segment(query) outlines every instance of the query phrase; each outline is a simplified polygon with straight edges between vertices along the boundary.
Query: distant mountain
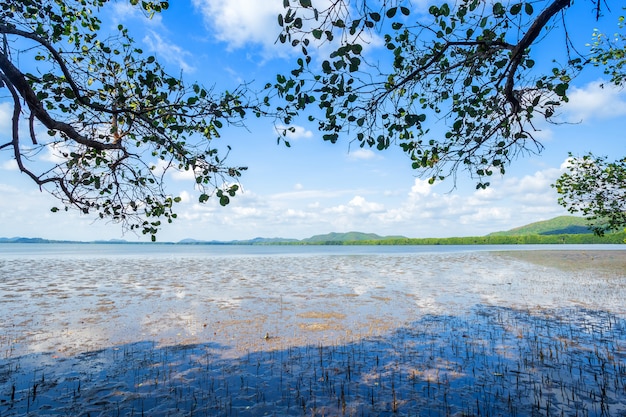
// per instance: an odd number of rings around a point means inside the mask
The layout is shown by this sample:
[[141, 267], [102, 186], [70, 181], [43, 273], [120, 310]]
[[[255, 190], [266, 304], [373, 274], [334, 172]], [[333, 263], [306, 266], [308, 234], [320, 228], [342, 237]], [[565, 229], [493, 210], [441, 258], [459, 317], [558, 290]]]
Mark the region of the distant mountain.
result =
[[561, 216], [548, 220], [533, 223], [506, 231], [492, 233], [486, 236], [512, 236], [535, 235], [551, 235], [574, 234], [589, 234], [594, 232], [589, 228], [587, 220], [581, 217], [571, 216]]
[[205, 241], [188, 238], [186, 238], [175, 243], [184, 244], [205, 244], [210, 242]]
[[236, 241], [233, 243], [252, 244], [275, 243], [295, 243], [300, 241], [296, 239], [280, 238], [266, 238], [258, 237], [253, 239], [244, 241]]
[[[482, 237], [434, 238], [423, 238], [417, 239], [400, 236], [381, 236], [374, 233], [351, 232], [343, 233], [331, 233], [316, 235], [301, 240], [285, 238], [268, 238], [258, 237], [248, 240], [220, 241], [213, 240], [209, 241], [190, 239], [184, 239], [178, 242], [158, 242], [164, 244], [211, 245], [240, 245], [305, 244], [343, 244], [349, 242], [363, 242], [367, 244], [392, 244], [396, 245], [417, 244], [489, 244], [516, 243], [562, 243], [563, 239], [552, 242], [557, 235], [570, 235], [569, 243], [609, 243], [606, 237], [598, 242], [591, 242], [593, 236], [582, 236], [578, 237], [574, 235], [592, 235], [593, 231], [589, 227], [586, 219], [573, 216], [561, 216], [552, 219], [533, 223], [506, 231], [495, 232]], [[4, 238], [0, 237], [0, 243], [69, 243], [69, 241], [61, 241], [38, 238], [26, 238], [22, 237]], [[90, 243], [104, 243], [116, 244], [133, 243], [122, 240], [114, 239], [107, 241], [98, 241]], [[623, 237], [610, 235], [618, 243], [622, 243]], [[90, 242], [72, 242], [76, 243], [88, 243]], [[546, 236], [541, 239], [537, 236]]]
[[342, 233], [331, 233], [313, 236], [309, 238], [304, 239], [300, 242], [311, 243], [336, 242], [376, 240], [397, 239], [406, 239], [402, 236], [387, 236], [383, 237], [373, 233], [368, 233], [356, 232], [352, 232]]
[[242, 245], [264, 244], [283, 243], [295, 243], [300, 242], [296, 239], [276, 238], [266, 238], [259, 237], [248, 240], [220, 241], [214, 240], [208, 241], [192, 239], [189, 238], [181, 240], [175, 243], [181, 244], [192, 245]]
[[286, 238], [268, 238], [258, 237], [247, 240], [221, 241], [206, 241], [191, 239], [184, 239], [178, 242], [179, 244], [218, 245], [222, 244], [233, 245], [252, 245], [275, 244], [308, 244], [331, 243], [353, 242], [360, 241], [372, 241], [399, 238], [406, 239], [404, 236], [388, 236], [384, 237], [373, 233], [350, 232], [346, 233], [331, 233], [313, 236], [302, 240]]
[[32, 238], [18, 237], [15, 237], [11, 238], [0, 238], [0, 243], [51, 243], [56, 241], [53, 241], [41, 238]]

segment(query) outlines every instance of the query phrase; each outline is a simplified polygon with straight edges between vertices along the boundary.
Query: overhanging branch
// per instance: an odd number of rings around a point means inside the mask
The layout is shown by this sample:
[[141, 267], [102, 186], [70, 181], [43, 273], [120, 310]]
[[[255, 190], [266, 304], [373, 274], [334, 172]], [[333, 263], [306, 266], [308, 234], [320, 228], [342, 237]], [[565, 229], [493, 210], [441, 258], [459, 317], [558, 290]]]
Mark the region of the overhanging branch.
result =
[[120, 144], [109, 144], [90, 139], [80, 134], [74, 127], [67, 123], [55, 120], [45, 109], [26, 79], [23, 73], [12, 64], [4, 53], [0, 53], [0, 70], [4, 73], [6, 82], [12, 85], [22, 98], [36, 118], [46, 127], [51, 130], [62, 132], [70, 139], [76, 142], [97, 150], [103, 150], [120, 149]]
[[520, 112], [520, 105], [519, 100], [515, 97], [514, 90], [515, 77], [518, 68], [524, 56], [524, 52], [534, 43], [541, 32], [555, 15], [564, 9], [570, 6], [572, 0], [554, 0], [533, 22], [528, 30], [512, 51], [508, 68], [507, 82], [505, 83], [504, 93], [507, 100], [512, 105], [514, 113]]

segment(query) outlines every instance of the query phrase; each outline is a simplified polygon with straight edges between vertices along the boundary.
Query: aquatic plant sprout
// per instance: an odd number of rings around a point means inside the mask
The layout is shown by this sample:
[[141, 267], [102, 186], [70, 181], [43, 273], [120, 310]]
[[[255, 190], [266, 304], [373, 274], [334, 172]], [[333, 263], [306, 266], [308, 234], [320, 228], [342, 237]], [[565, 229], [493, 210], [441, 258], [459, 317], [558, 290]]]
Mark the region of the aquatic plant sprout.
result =
[[423, 415], [624, 415], [626, 411], [626, 258], [623, 250], [578, 252], [503, 252], [411, 249], [339, 248], [324, 254], [310, 248], [266, 249], [161, 246], [152, 253], [139, 245], [122, 250], [104, 246], [81, 255], [45, 252], [28, 256], [0, 254], [0, 416], [53, 414], [72, 415]]

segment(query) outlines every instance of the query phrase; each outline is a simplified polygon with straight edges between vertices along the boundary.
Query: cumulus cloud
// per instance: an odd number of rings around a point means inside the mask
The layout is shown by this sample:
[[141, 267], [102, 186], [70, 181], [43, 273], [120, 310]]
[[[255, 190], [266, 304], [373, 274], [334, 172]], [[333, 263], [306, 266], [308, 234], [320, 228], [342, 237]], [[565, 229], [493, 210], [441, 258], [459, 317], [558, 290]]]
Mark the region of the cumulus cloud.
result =
[[186, 203], [190, 203], [193, 199], [193, 195], [186, 191], [182, 191], [179, 195], [179, 196], [181, 199], [181, 203], [185, 204]]
[[195, 181], [195, 178], [194, 171], [191, 170], [183, 171], [176, 169], [172, 169], [170, 172], [173, 179], [180, 181]]
[[569, 100], [563, 107], [567, 121], [572, 122], [587, 122], [591, 120], [599, 120], [620, 117], [626, 115], [626, 92], [610, 83], [611, 82], [595, 81], [583, 87], [574, 87], [568, 92]]
[[358, 214], [367, 214], [374, 213], [384, 211], [384, 207], [381, 203], [369, 202], [364, 198], [360, 196], [354, 196], [348, 203], [329, 208], [327, 211], [328, 213], [353, 215]]
[[296, 125], [288, 126], [280, 125], [275, 127], [276, 134], [280, 135], [288, 140], [296, 140], [306, 138], [313, 138], [313, 132], [304, 128], [304, 127]]
[[478, 207], [477, 210], [469, 214], [464, 214], [458, 217], [458, 221], [462, 224], [466, 225], [479, 224], [486, 224], [484, 223], [495, 224], [500, 223], [503, 221], [508, 221], [511, 217], [511, 211], [501, 207]]
[[[448, 191], [446, 183], [430, 186], [426, 180], [414, 179], [408, 184], [389, 184], [390, 189], [404, 190], [390, 195], [346, 188], [308, 189], [297, 183], [292, 191], [267, 195], [248, 190], [232, 199], [228, 207], [221, 207], [217, 198], [212, 198], [205, 204], [200, 204], [193, 192], [183, 191], [178, 193], [182, 201], [176, 207], [178, 218], [173, 227], [164, 228], [158, 239], [175, 241], [186, 237], [207, 240], [247, 239], [259, 236], [268, 237], [303, 238], [332, 231], [343, 232], [353, 230], [391, 235], [404, 235], [410, 237], [438, 237], [482, 235], [493, 231], [506, 230], [532, 222], [566, 214], [556, 203], [557, 196], [550, 185], [562, 170], [558, 168], [550, 168], [519, 177], [494, 178], [488, 190], [458, 189], [451, 193], [439, 191]], [[18, 198], [23, 202], [30, 201], [32, 206], [20, 208], [20, 213], [12, 206], [5, 207], [8, 216], [26, 216], [32, 219], [42, 215], [38, 210], [41, 193], [38, 197], [32, 199]], [[10, 193], [0, 185], [0, 192], [10, 197]], [[6, 178], [16, 174], [6, 170]], [[120, 231], [112, 227], [106, 234]], [[88, 234], [93, 235], [94, 227], [90, 226]], [[68, 213], [68, 219], [78, 214]]]
[[562, 172], [559, 168], [550, 168], [520, 177], [493, 178], [492, 185], [485, 190], [475, 190], [467, 193], [467, 190], [459, 189], [452, 193], [440, 193], [436, 192], [442, 185], [430, 186], [426, 180], [416, 179], [403, 202], [377, 215], [378, 229], [394, 231], [403, 230], [403, 234], [412, 237], [435, 237], [480, 235], [494, 231], [505, 230], [525, 224], [565, 214], [564, 209], [557, 205], [557, 194], [550, 186]]
[[247, 44], [255, 43], [270, 47], [276, 42], [280, 29], [277, 23], [277, 17], [283, 10], [282, 2], [277, 0], [269, 1], [247, 0], [192, 0], [194, 7], [201, 12], [207, 25], [217, 39], [227, 44], [232, 48], [239, 48]]
[[177, 181], [190, 181], [195, 182], [195, 177], [194, 173], [191, 169], [186, 171], [178, 169], [170, 163], [160, 159], [156, 161], [158, 162], [152, 164], [151, 168], [155, 176], [163, 175], [167, 171], [171, 178]]
[[[202, 15], [206, 25], [216, 39], [227, 44], [230, 49], [237, 49], [249, 45], [260, 45], [263, 50], [263, 54], [267, 56], [286, 56], [294, 50], [290, 45], [284, 45], [277, 41], [281, 31], [277, 18], [279, 14], [285, 14], [285, 9], [280, 0], [259, 1], [255, 0], [192, 0], [192, 4]], [[384, 45], [382, 39], [371, 32], [367, 32], [360, 35], [366, 53], [368, 49]], [[309, 51], [325, 57], [337, 47], [337, 41], [329, 42], [321, 42]], [[319, 0], [314, 3], [318, 10], [325, 10], [331, 5], [332, 1], [328, 0]], [[306, 25], [308, 21], [314, 22], [312, 12], [308, 19], [305, 15], [304, 24]]]
[[528, 175], [494, 180], [492, 186], [486, 190], [476, 190], [469, 193], [440, 193], [436, 191], [443, 185], [431, 186], [426, 180], [415, 179], [407, 191], [403, 200], [388, 206], [377, 198], [367, 198], [358, 193], [346, 198], [350, 190], [332, 192], [310, 190], [272, 195], [271, 199], [260, 196], [250, 199], [237, 197], [231, 204], [241, 207], [231, 211], [228, 220], [231, 225], [254, 224], [255, 235], [276, 235], [275, 230], [294, 230], [278, 234], [285, 237], [303, 237], [328, 231], [373, 231], [380, 234], [401, 234], [411, 237], [435, 237], [481, 235], [492, 231], [505, 230], [528, 223], [564, 214], [563, 210], [556, 203], [556, 195], [550, 185], [560, 172], [556, 167]]
[[43, 161], [51, 163], [57, 165], [65, 163], [69, 159], [62, 154], [67, 153], [68, 155], [71, 151], [69, 146], [62, 142], [56, 142], [48, 145], [45, 149], [45, 153], [43, 153], [40, 159]]
[[423, 180], [416, 178], [409, 194], [410, 199], [414, 199], [427, 196], [431, 193], [432, 189], [432, 185], [428, 183], [428, 180]]

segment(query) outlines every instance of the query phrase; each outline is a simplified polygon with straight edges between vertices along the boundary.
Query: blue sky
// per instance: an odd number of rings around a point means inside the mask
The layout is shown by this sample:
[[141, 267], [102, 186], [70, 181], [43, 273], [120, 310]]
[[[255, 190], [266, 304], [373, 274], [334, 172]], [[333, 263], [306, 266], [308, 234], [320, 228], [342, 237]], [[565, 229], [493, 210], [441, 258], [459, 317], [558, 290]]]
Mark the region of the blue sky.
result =
[[[344, 140], [334, 145], [324, 142], [314, 126], [300, 125], [291, 139], [291, 148], [276, 144], [276, 133], [271, 120], [249, 120], [246, 128], [225, 129], [219, 144], [232, 146], [229, 163], [249, 166], [241, 180], [243, 192], [224, 208], [211, 199], [208, 204], [197, 204], [198, 195], [188, 174], [174, 173], [167, 176], [168, 191], [184, 198], [178, 209], [179, 219], [159, 232], [159, 241], [175, 241], [185, 238], [208, 240], [250, 239], [258, 236], [302, 238], [321, 233], [356, 231], [413, 237], [437, 237], [481, 235], [567, 214], [557, 203], [557, 196], [550, 186], [560, 174], [568, 153], [582, 154], [588, 151], [614, 158], [625, 155], [626, 147], [623, 132], [623, 121], [626, 114], [626, 92], [612, 88], [601, 88], [602, 72], [589, 72], [575, 80], [569, 94], [571, 101], [562, 111], [562, 120], [573, 123], [537, 126], [545, 148], [539, 156], [532, 155], [518, 159], [509, 167], [505, 176], [494, 178], [487, 190], [476, 191], [474, 181], [461, 175], [455, 186], [450, 180], [431, 187], [411, 169], [408, 158], [397, 147], [381, 152], [357, 147]], [[121, 23], [129, 27], [136, 41], [149, 53], [155, 54], [171, 74], [183, 73], [185, 79], [220, 89], [231, 89], [244, 81], [262, 84], [291, 69], [294, 58], [289, 49], [275, 43], [278, 32], [276, 16], [282, 9], [282, 0], [175, 0], [166, 12], [149, 20], [120, 1], [103, 11], [103, 21], [112, 28]], [[8, 151], [0, 153], [0, 237], [20, 236], [80, 240], [111, 239], [146, 240], [146, 237], [123, 232], [119, 225], [74, 212], [51, 213], [49, 209], [58, 203], [17, 171]], [[611, 33], [617, 29], [615, 16], [594, 22], [590, 4], [578, 1], [569, 13], [577, 18], [569, 28], [577, 48], [584, 50], [594, 28], [599, 27]], [[552, 41], [544, 40], [534, 57], [539, 64], [550, 65], [554, 54], [563, 52], [562, 36]], [[0, 95], [0, 136], [3, 141], [9, 137], [11, 107]], [[412, 3], [417, 16], [430, 2], [423, 0]], [[375, 41], [370, 54], [377, 54]]]

